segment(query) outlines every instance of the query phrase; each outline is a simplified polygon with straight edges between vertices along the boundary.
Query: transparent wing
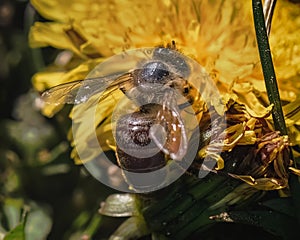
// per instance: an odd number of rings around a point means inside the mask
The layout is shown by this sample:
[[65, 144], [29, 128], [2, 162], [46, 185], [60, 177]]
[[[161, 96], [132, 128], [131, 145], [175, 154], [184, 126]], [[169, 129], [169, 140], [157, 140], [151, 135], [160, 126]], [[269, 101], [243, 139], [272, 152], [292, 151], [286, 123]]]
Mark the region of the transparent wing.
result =
[[[166, 92], [164, 98], [163, 105], [158, 111], [155, 123], [156, 127], [152, 127], [150, 131], [150, 135], [153, 140], [158, 147], [165, 153], [169, 155], [174, 160], [182, 160], [186, 153], [188, 144], [187, 136], [184, 124], [177, 107], [176, 100], [172, 92]], [[161, 126], [165, 132], [164, 136], [162, 138], [162, 131]]]
[[84, 80], [80, 80], [67, 83], [56, 86], [47, 90], [41, 95], [41, 99], [46, 103], [55, 105], [68, 104], [79, 104], [85, 102], [92, 96], [98, 93], [103, 92], [102, 98], [104, 98], [111, 92], [119, 88], [121, 88], [129, 84], [132, 84], [132, 73], [127, 73], [120, 76], [120, 74], [116, 74], [104, 77], [88, 78]]

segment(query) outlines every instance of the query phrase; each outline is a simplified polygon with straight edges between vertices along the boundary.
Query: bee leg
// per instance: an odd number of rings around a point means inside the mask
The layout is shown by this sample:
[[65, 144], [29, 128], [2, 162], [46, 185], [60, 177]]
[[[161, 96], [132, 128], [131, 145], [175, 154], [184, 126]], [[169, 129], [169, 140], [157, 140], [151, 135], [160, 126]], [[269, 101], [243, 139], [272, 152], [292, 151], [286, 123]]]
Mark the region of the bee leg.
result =
[[106, 142], [107, 146], [113, 151], [116, 152], [116, 146], [113, 144], [107, 139]]

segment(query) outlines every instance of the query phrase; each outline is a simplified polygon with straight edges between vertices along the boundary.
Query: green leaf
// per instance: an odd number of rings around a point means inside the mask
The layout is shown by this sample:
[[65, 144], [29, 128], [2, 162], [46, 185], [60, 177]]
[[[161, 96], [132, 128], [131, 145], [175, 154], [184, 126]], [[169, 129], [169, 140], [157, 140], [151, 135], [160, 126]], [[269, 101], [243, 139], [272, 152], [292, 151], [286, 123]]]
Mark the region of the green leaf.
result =
[[102, 216], [97, 213], [97, 212], [92, 215], [92, 213], [87, 211], [83, 211], [75, 220], [71, 228], [71, 236], [67, 239], [74, 240], [80, 239], [83, 237], [81, 236], [86, 236], [93, 237], [95, 233], [99, 230], [100, 227], [103, 222], [103, 220]]
[[118, 239], [128, 240], [133, 239], [138, 239], [149, 234], [150, 232], [148, 228], [146, 223], [142, 217], [134, 216], [133, 216], [124, 221], [112, 235], [109, 240]]
[[85, 231], [85, 234], [86, 232], [89, 236], [93, 236], [96, 233], [100, 226], [102, 221], [102, 218], [98, 213], [94, 215]]
[[21, 223], [18, 225], [13, 229], [5, 235], [4, 240], [25, 240], [24, 225], [24, 223]]
[[23, 206], [24, 206], [23, 200], [19, 199], [13, 199], [10, 198], [6, 199], [3, 206], [3, 210], [4, 216], [7, 222], [9, 230], [9, 232], [5, 235], [4, 240], [24, 240], [25, 238], [24, 227], [26, 220], [26, 216], [27, 210], [24, 210]]
[[52, 226], [52, 221], [50, 217], [46, 208], [40, 206], [33, 202], [30, 202], [29, 206], [24, 204], [23, 200], [19, 199], [13, 199], [7, 198], [2, 207], [3, 211], [3, 215], [1, 215], [2, 221], [4, 223], [8, 223], [4, 226], [0, 226], [1, 232], [5, 233], [8, 232], [7, 234], [4, 234], [7, 239], [22, 239], [37, 240], [46, 239], [46, 238], [50, 231]]
[[259, 52], [263, 73], [266, 87], [268, 96], [270, 103], [274, 105], [272, 113], [275, 129], [279, 131], [283, 135], [287, 135], [287, 131], [284, 118], [277, 82], [271, 54], [267, 32], [265, 24], [265, 19], [264, 17], [262, 4], [261, 0], [252, 0], [253, 13], [255, 30], [256, 32], [256, 36]]

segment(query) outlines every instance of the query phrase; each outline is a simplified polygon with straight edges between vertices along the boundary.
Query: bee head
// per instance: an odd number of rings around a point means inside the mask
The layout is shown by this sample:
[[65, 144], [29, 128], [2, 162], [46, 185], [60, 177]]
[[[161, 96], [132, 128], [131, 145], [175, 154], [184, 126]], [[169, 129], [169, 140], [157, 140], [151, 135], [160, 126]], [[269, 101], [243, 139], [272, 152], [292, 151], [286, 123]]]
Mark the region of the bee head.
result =
[[183, 55], [179, 52], [170, 48], [159, 47], [154, 50], [153, 57], [153, 59], [157, 59], [163, 62], [169, 66], [175, 74], [182, 76], [180, 77], [187, 78], [190, 74], [190, 68]]
[[169, 69], [169, 68], [164, 62], [158, 60], [145, 63], [139, 71], [138, 78], [137, 77], [138, 83], [138, 85], [141, 91], [146, 92], [151, 92], [157, 89], [162, 87], [164, 85], [169, 81], [172, 74]]

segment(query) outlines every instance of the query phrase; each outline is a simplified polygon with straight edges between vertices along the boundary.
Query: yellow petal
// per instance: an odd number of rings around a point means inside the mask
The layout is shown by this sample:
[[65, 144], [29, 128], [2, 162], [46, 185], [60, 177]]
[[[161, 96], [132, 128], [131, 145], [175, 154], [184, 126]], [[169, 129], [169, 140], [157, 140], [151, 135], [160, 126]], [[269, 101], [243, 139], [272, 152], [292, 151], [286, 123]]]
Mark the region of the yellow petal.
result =
[[259, 190], [277, 190], [285, 188], [288, 184], [287, 181], [285, 181], [273, 178], [263, 178], [255, 179], [251, 176], [244, 175], [228, 174], [231, 176], [237, 179], [239, 179], [245, 182], [251, 186]]
[[65, 24], [48, 22], [44, 23], [37, 22], [31, 27], [29, 35], [29, 42], [30, 46], [34, 48], [41, 47], [51, 46], [55, 48], [62, 49], [68, 49], [73, 52], [82, 57], [82, 58], [86, 58], [85, 57], [72, 42], [68, 35], [66, 34], [66, 30], [71, 28], [70, 24]]
[[259, 118], [265, 118], [271, 114], [272, 106], [264, 107], [257, 97], [256, 96], [254, 92], [253, 85], [250, 83], [235, 83], [232, 88], [232, 90], [238, 97], [237, 102], [241, 104], [245, 105], [247, 111], [252, 117]]
[[289, 121], [288, 124], [289, 122], [288, 126], [294, 125], [300, 125], [300, 98], [298, 95], [298, 98], [292, 102], [283, 106], [283, 111], [287, 121]]
[[32, 79], [32, 82], [35, 89], [40, 92], [44, 91], [44, 90], [63, 83], [62, 79], [65, 74], [66, 73], [60, 72], [54, 72], [48, 71], [50, 72], [44, 71], [46, 72], [40, 72], [34, 75]]
[[209, 156], [213, 158], [217, 163], [217, 167], [215, 167], [215, 170], [220, 170], [224, 168], [224, 161], [222, 157], [218, 154], [210, 154]]
[[[80, 80], [84, 80], [87, 75], [100, 63], [104, 60], [102, 58], [98, 58], [98, 59], [91, 60], [83, 62], [69, 71], [62, 71], [58, 69], [51, 67], [45, 71], [44, 72], [40, 72], [34, 75], [32, 79], [33, 86], [40, 92], [55, 86], [65, 83]], [[57, 70], [55, 71], [52, 70]]]
[[[85, 103], [78, 105], [76, 105], [70, 115], [73, 121], [73, 125], [77, 125], [76, 132], [73, 132], [72, 138], [71, 140], [73, 144], [76, 144], [77, 149], [79, 153], [84, 153], [85, 156], [79, 155], [76, 159], [76, 164], [81, 164], [95, 159], [98, 157], [105, 151], [111, 150], [111, 149], [108, 143], [114, 143], [114, 139], [112, 134], [111, 117], [113, 111], [115, 106], [118, 101], [124, 94], [120, 91], [112, 94], [105, 99], [101, 104], [101, 106], [95, 107], [95, 100], [99, 99], [99, 94], [94, 96]], [[77, 156], [77, 154], [74, 150], [73, 156]], [[97, 127], [100, 123], [101, 123], [101, 127]], [[81, 158], [79, 162], [79, 156]], [[92, 115], [92, 119], [90, 119]]]
[[289, 170], [296, 175], [300, 176], [300, 169], [297, 169], [293, 167], [289, 167]]
[[[278, 1], [274, 14], [272, 22], [272, 31], [270, 35], [270, 43], [275, 64], [277, 77], [280, 79], [284, 79], [288, 78], [292, 76], [296, 76], [300, 71], [300, 41], [298, 29], [300, 28], [300, 8], [291, 3], [288, 1]], [[294, 88], [297, 82], [293, 82]], [[281, 23], [285, 22], [285, 24]]]
[[255, 144], [257, 140], [256, 135], [257, 134], [253, 131], [245, 131], [243, 136], [239, 139], [238, 144], [239, 145], [251, 145]]
[[288, 127], [288, 132], [290, 144], [294, 146], [296, 145], [300, 145], [300, 131], [298, 127], [293, 125]]
[[95, 17], [99, 14], [99, 10], [104, 7], [100, 5], [106, 5], [96, 0], [67, 0], [63, 1], [55, 0], [30, 0], [31, 3], [38, 12], [45, 18], [50, 20], [54, 20], [60, 22], [67, 22], [71, 19], [77, 19], [79, 20], [83, 18], [90, 17]]

